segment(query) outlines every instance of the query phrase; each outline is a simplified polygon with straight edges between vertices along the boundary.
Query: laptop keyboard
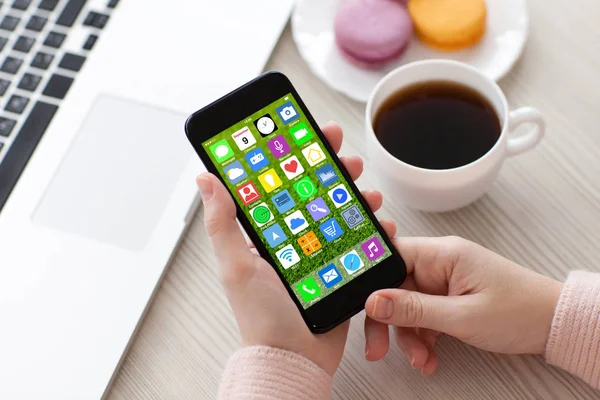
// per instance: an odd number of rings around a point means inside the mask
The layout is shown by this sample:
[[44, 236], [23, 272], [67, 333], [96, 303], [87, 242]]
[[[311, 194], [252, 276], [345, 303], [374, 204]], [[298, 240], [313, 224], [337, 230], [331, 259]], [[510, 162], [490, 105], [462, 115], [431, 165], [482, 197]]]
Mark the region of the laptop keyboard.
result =
[[81, 69], [118, 4], [120, 0], [18, 0], [0, 1], [0, 211], [26, 165]]

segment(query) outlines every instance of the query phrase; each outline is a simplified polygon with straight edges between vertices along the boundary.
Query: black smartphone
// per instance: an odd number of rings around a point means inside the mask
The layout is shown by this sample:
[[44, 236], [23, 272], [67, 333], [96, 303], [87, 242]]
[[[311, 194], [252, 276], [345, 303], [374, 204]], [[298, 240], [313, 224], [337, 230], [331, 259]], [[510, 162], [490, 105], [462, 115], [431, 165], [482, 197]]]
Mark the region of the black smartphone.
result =
[[317, 333], [329, 331], [364, 308], [367, 297], [375, 290], [400, 286], [406, 276], [405, 264], [387, 236], [287, 77], [280, 72], [268, 72], [191, 115], [184, 126], [187, 136], [207, 169], [221, 179], [235, 200], [239, 220], [260, 253], [276, 270], [311, 331]]

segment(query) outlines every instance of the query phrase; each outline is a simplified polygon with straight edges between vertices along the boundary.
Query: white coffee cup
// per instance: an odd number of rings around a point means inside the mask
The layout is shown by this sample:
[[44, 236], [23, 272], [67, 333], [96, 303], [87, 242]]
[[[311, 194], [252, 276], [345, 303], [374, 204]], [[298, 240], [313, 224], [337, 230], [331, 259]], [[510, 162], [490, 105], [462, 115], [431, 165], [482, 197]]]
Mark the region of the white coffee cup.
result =
[[[382, 180], [385, 185], [384, 189], [406, 205], [419, 210], [431, 212], [445, 212], [465, 206], [476, 200], [486, 192], [496, 178], [505, 159], [525, 152], [535, 147], [543, 137], [545, 130], [545, 124], [542, 114], [534, 108], [526, 107], [510, 111], [504, 94], [498, 85], [475, 68], [463, 63], [447, 60], [426, 60], [408, 64], [392, 71], [379, 82], [369, 98], [366, 109], [366, 132], [369, 149], [369, 160], [370, 166]], [[397, 159], [386, 150], [376, 137], [373, 127], [373, 121], [379, 108], [391, 95], [412, 84], [427, 81], [451, 81], [467, 86], [479, 92], [490, 102], [500, 120], [502, 130], [498, 141], [485, 155], [470, 163], [460, 167], [442, 170], [427, 169], [414, 166]], [[525, 133], [514, 135], [516, 128], [524, 123], [533, 125]]]

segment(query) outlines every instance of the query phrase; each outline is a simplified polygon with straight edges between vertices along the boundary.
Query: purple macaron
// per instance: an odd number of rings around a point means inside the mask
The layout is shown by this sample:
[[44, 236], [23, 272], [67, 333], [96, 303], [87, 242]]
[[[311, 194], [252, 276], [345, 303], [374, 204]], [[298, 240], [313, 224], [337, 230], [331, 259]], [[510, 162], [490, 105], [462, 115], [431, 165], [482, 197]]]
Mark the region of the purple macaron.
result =
[[337, 45], [348, 60], [361, 67], [373, 69], [380, 68], [401, 56], [408, 44], [413, 32], [413, 24], [407, 11], [400, 1], [388, 0], [349, 0], [341, 7], [336, 16], [334, 24], [334, 30]]

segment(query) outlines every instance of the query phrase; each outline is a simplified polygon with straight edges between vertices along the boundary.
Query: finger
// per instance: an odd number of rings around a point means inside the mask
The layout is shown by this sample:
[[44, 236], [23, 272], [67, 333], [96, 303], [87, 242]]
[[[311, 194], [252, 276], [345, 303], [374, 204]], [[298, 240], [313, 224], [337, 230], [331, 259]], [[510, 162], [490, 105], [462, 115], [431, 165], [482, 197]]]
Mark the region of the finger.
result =
[[437, 368], [438, 364], [438, 358], [437, 354], [433, 351], [429, 351], [429, 356], [425, 364], [421, 370], [421, 374], [425, 376], [429, 376], [433, 375], [433, 374]]
[[[378, 211], [381, 207], [383, 203], [383, 197], [380, 191], [362, 191], [361, 193], [365, 199], [372, 211], [374, 212]], [[380, 221], [380, 223], [390, 238], [394, 237], [397, 231], [397, 227], [395, 222], [391, 220], [383, 220], [385, 221]]]
[[461, 311], [469, 300], [459, 296], [442, 296], [430, 295], [403, 289], [384, 289], [371, 294], [367, 300], [365, 307], [368, 316], [380, 322], [401, 327], [417, 327], [431, 329], [446, 333], [462, 323], [460, 319]]
[[411, 365], [415, 369], [421, 369], [425, 366], [429, 356], [429, 350], [426, 344], [420, 336], [416, 332], [414, 328], [395, 327], [395, 334], [396, 342], [407, 357]]
[[[431, 294], [445, 294], [448, 283], [448, 279], [452, 274], [454, 268], [458, 262], [461, 254], [469, 253], [473, 251], [471, 248], [472, 243], [460, 238], [452, 237], [426, 238], [420, 237], [406, 237], [394, 239], [394, 244], [400, 253], [406, 264], [408, 273], [415, 273], [423, 278], [418, 289]], [[422, 283], [425, 287], [420, 287]]]
[[202, 196], [205, 210], [204, 215], [206, 229], [209, 235], [214, 249], [218, 249], [220, 265], [224, 268], [235, 268], [239, 266], [247, 265], [245, 262], [251, 254], [236, 219], [236, 209], [230, 194], [220, 181], [214, 175], [206, 173], [198, 177], [197, 184]]
[[354, 182], [356, 180], [361, 176], [364, 168], [364, 164], [362, 158], [357, 156], [347, 156], [343, 157], [339, 157], [342, 163], [348, 172]]
[[439, 332], [433, 330], [421, 328], [417, 330], [418, 334], [423, 340], [428, 347], [433, 350], [435, 346]]
[[397, 229], [396, 223], [394, 221], [390, 220], [382, 220], [384, 221], [380, 221], [381, 226], [382, 226], [386, 233], [388, 237], [392, 238], [395, 236]]
[[255, 248], [255, 246], [251, 239], [246, 233], [242, 228], [242, 233], [246, 242], [246, 244], [250, 249]]
[[337, 154], [340, 150], [343, 139], [343, 132], [341, 128], [337, 123], [333, 122], [329, 122], [320, 128], [327, 139], [330, 145]]
[[402, 289], [414, 291], [418, 291], [416, 283], [414, 277], [414, 275], [410, 274], [400, 286], [399, 288]]
[[377, 361], [384, 357], [389, 348], [389, 326], [376, 321], [366, 316], [364, 326], [366, 344], [365, 351], [365, 358], [369, 361]]
[[378, 211], [381, 207], [383, 203], [383, 197], [381, 193], [382, 192], [377, 191], [365, 190], [366, 191], [361, 191], [361, 193], [367, 202], [371, 210], [374, 212]]
[[429, 376], [433, 374], [437, 368], [438, 364], [438, 357], [435, 351], [435, 345], [439, 332], [427, 329], [421, 329], [417, 329], [417, 333], [426, 345], [429, 351], [429, 355], [427, 360], [422, 368], [421, 373], [426, 376]]

